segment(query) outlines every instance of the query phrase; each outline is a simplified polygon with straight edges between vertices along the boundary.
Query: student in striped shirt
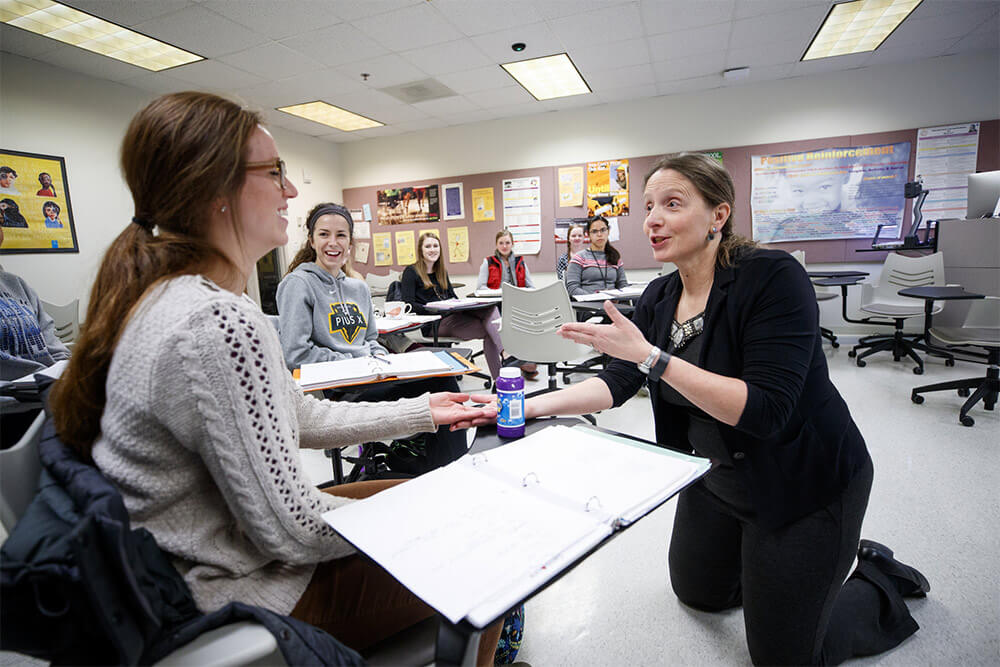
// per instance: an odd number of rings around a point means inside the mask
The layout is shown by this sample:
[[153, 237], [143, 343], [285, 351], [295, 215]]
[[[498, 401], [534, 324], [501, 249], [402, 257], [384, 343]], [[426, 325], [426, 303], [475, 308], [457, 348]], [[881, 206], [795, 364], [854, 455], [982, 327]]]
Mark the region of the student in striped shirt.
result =
[[570, 258], [565, 277], [567, 290], [570, 295], [590, 294], [609, 289], [619, 289], [625, 287], [628, 283], [620, 254], [608, 241], [609, 223], [603, 216], [594, 216], [587, 221], [587, 232], [590, 239], [590, 246]]

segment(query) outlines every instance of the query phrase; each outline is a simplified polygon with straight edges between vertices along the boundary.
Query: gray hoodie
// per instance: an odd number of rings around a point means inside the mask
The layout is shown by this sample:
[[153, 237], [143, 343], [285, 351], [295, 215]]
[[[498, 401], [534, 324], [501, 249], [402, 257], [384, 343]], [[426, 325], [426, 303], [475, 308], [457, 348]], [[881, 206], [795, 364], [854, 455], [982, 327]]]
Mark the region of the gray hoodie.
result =
[[303, 364], [366, 356], [389, 354], [377, 341], [378, 333], [369, 288], [364, 281], [348, 277], [342, 271], [335, 278], [314, 262], [302, 264], [284, 278], [279, 285], [276, 294], [279, 313], [280, 338], [285, 361], [290, 370]]

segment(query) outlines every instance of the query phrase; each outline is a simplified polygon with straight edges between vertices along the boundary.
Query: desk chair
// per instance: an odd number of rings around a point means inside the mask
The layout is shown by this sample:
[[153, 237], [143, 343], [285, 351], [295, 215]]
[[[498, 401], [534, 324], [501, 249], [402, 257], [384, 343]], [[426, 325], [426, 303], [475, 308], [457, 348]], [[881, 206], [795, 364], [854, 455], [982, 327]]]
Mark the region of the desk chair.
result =
[[558, 330], [562, 324], [576, 321], [565, 285], [558, 281], [542, 287], [533, 289], [517, 287], [508, 283], [502, 285], [503, 304], [501, 335], [505, 353], [523, 361], [543, 364], [547, 367], [548, 387], [526, 395], [530, 396], [555, 391], [557, 387], [557, 363], [579, 358], [593, 351], [588, 347], [577, 344], [559, 335]]
[[43, 300], [41, 304], [46, 313], [54, 320], [56, 336], [70, 348], [80, 334], [79, 299], [75, 299], [69, 303], [61, 306], [50, 303]]
[[[1000, 297], [988, 295], [985, 299], [973, 301], [963, 325], [959, 327], [931, 327], [927, 332], [962, 356], [972, 357], [974, 361], [985, 362], [987, 366], [986, 375], [977, 377], [917, 387], [911, 391], [911, 400], [918, 405], [924, 402], [923, 393], [957, 389], [959, 396], [968, 397], [959, 412], [959, 420], [962, 425], [970, 427], [974, 425], [974, 419], [967, 414], [979, 401], [983, 401], [986, 410], [993, 410], [1000, 394]], [[970, 346], [985, 349], [985, 354], [968, 350]]]
[[[919, 349], [936, 356], [945, 356], [951, 366], [954, 362], [953, 357], [936, 353], [920, 342], [923, 334], [903, 334], [905, 320], [925, 315], [923, 305], [913, 299], [899, 296], [898, 291], [905, 288], [932, 285], [945, 285], [943, 254], [937, 253], [916, 257], [909, 257], [896, 253], [890, 253], [886, 258], [878, 284], [873, 286], [863, 282], [860, 311], [876, 316], [850, 321], [881, 326], [893, 326], [893, 334], [881, 334], [862, 337], [849, 353], [860, 368], [865, 366], [865, 358], [881, 351], [891, 351], [894, 361], [898, 361], [904, 356], [908, 356], [917, 364], [913, 369], [914, 374], [923, 374], [923, 361], [915, 350]], [[943, 306], [936, 305], [933, 314], [939, 313]]]
[[[830, 341], [833, 348], [838, 348], [840, 344], [837, 339], [837, 337], [832, 330], [821, 326], [820, 328], [821, 336]], [[817, 290], [814, 284], [814, 291], [817, 302], [821, 302], [835, 299], [837, 295], [831, 292]], [[808, 272], [808, 268], [805, 261], [805, 251], [801, 250], [795, 250], [790, 253]]]

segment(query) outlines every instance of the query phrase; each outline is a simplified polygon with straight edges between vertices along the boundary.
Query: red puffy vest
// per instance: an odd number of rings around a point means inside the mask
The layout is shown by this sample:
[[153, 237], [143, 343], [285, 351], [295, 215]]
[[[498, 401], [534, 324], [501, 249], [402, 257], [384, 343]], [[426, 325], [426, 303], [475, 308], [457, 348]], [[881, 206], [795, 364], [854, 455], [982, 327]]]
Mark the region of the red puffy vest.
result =
[[[489, 271], [487, 285], [490, 289], [500, 289], [503, 272], [501, 263], [495, 254], [487, 257]], [[525, 287], [525, 265], [522, 257], [516, 255], [514, 263], [515, 284], [519, 287]]]

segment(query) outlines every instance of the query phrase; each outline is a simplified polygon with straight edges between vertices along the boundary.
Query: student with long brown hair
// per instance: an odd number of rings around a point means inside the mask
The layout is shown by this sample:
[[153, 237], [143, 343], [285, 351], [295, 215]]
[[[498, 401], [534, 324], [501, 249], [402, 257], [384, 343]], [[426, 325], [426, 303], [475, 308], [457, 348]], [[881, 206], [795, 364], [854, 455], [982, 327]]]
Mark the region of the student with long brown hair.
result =
[[[411, 304], [414, 311], [421, 314], [431, 313], [426, 307], [427, 302], [457, 298], [442, 258], [440, 240], [436, 232], [425, 231], [420, 234], [417, 244], [417, 258], [415, 263], [405, 268], [400, 280], [403, 300]], [[499, 313], [495, 307], [464, 311], [445, 315], [440, 322], [438, 331], [440, 335], [454, 337], [464, 340], [483, 339], [484, 352], [491, 375], [495, 380], [500, 373], [502, 346], [498, 323]]]
[[[328, 448], [421, 431], [471, 415], [475, 422], [490, 413], [461, 406], [467, 395], [441, 393], [387, 403], [335, 403], [304, 396], [285, 367], [277, 334], [258, 307], [242, 294], [257, 259], [286, 242], [288, 200], [297, 196], [271, 135], [261, 126], [259, 116], [226, 99], [206, 93], [188, 92], [161, 96], [137, 113], [126, 132], [121, 153], [122, 170], [134, 201], [134, 216], [106, 252], [94, 284], [82, 334], [68, 368], [52, 392], [52, 407], [59, 436], [119, 488], [133, 523], [149, 530], [185, 578], [201, 611], [212, 611], [234, 600], [263, 607], [316, 625], [359, 650], [433, 613], [379, 568], [363, 561], [322, 519], [320, 514], [389, 486], [389, 482], [364, 482], [319, 492], [300, 470], [298, 447]], [[497, 626], [483, 636], [479, 663], [488, 665], [500, 630]]]

